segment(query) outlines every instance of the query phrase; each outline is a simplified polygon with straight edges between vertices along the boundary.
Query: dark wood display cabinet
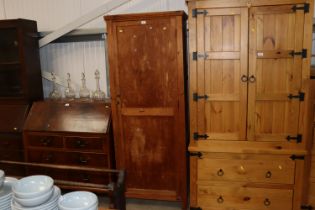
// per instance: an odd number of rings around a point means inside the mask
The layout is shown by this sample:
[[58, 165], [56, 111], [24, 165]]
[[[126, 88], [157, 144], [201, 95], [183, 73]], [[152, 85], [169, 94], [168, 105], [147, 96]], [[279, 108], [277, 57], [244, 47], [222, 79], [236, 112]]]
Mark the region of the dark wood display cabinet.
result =
[[[40, 101], [33, 104], [25, 124], [23, 133], [24, 137], [25, 155], [26, 161], [32, 163], [42, 163], [58, 165], [70, 165], [82, 167], [82, 168], [89, 167], [100, 169], [114, 168], [113, 160], [114, 152], [111, 131], [110, 104], [103, 102], [61, 101]], [[96, 184], [108, 184], [110, 177], [106, 177], [103, 173], [81, 171], [83, 172], [75, 172], [68, 170], [55, 168], [51, 169], [28, 167], [27, 172], [28, 175], [35, 174], [46, 174], [58, 180], [89, 183]], [[79, 187], [70, 186], [71, 190]]]
[[[23, 125], [32, 102], [36, 100], [41, 100], [43, 96], [38, 42], [37, 35], [37, 25], [35, 21], [20, 19], [12, 20], [0, 20], [0, 160], [23, 161], [23, 156], [22, 131]], [[18, 176], [24, 176], [24, 167], [5, 164], [0, 164], [0, 168], [4, 170], [7, 175]]]

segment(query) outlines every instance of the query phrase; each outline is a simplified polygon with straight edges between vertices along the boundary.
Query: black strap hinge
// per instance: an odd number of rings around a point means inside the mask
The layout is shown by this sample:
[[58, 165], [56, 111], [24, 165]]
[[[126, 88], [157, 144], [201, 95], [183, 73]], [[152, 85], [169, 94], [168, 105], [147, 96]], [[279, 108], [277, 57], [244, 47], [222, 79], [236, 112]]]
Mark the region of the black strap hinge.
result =
[[310, 4], [309, 3], [305, 3], [304, 6], [302, 6], [294, 5], [292, 8], [292, 9], [295, 13], [297, 10], [303, 10], [305, 14], [306, 13], [309, 13], [310, 9]]
[[196, 18], [197, 16], [197, 15], [201, 14], [206, 15], [208, 14], [208, 11], [207, 10], [203, 10], [193, 9], [192, 12], [192, 17]]
[[208, 58], [208, 54], [207, 53], [201, 54], [203, 53], [193, 52], [193, 56], [192, 54], [193, 58], [193, 60], [203, 59], [207, 59]]
[[291, 51], [289, 54], [293, 57], [296, 56], [301, 56], [303, 58], [307, 58], [307, 49], [304, 49], [300, 52]]
[[304, 160], [305, 157], [304, 156], [292, 155], [289, 157], [293, 160]]
[[207, 134], [203, 134], [203, 135], [198, 134], [198, 132], [194, 132], [196, 133], [193, 133], [193, 136], [194, 140], [204, 139], [205, 141], [209, 136]]
[[204, 99], [206, 100], [210, 97], [207, 95], [199, 96], [198, 93], [193, 93], [193, 99], [194, 101], [198, 101], [200, 99]]
[[199, 157], [197, 158], [202, 159], [202, 155], [203, 156], [201, 152], [189, 152], [189, 155], [193, 157]]
[[299, 99], [300, 101], [304, 101], [305, 97], [305, 93], [303, 92], [299, 92], [299, 94], [297, 95], [289, 94], [288, 97], [290, 99]]
[[303, 210], [313, 210], [313, 207], [309, 205], [302, 205], [301, 208]]
[[287, 136], [287, 138], [285, 138], [289, 141], [294, 140], [296, 140], [297, 143], [301, 143], [302, 141], [302, 135], [301, 134], [297, 134], [299, 135], [292, 137], [294, 136]]

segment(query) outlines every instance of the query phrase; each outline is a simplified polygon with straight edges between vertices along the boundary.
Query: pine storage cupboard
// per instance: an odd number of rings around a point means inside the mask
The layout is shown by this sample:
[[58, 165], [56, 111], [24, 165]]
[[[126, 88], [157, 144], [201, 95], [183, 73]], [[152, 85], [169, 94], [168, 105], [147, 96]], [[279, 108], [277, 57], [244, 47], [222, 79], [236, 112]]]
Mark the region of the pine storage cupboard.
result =
[[112, 111], [115, 145], [116, 164], [118, 169], [126, 169], [127, 175], [126, 180], [127, 196], [131, 197], [164, 200], [182, 201], [184, 207], [186, 202], [186, 157], [184, 73], [184, 50], [185, 16], [183, 12], [165, 12], [161, 13], [137, 14], [126, 15], [105, 16], [108, 36], [111, 100], [112, 98]]
[[190, 68], [189, 72], [190, 82], [189, 89], [190, 121], [190, 209], [221, 209], [250, 210], [275, 209], [297, 210], [308, 203], [306, 194], [308, 158], [311, 142], [311, 118], [314, 87], [314, 82], [310, 81], [310, 62], [312, 35], [313, 1], [303, 0], [188, 0], [189, 12], [189, 42]]

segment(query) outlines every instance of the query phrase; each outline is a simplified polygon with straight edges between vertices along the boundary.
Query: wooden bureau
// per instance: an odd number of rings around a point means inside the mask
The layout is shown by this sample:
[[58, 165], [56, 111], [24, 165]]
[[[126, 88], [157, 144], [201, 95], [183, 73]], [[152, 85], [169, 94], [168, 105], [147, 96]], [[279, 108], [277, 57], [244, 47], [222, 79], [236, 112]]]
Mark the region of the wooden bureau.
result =
[[[24, 137], [25, 155], [26, 162], [37, 163], [46, 163], [60, 165], [70, 165], [83, 167], [104, 168], [114, 168], [113, 160], [113, 143], [111, 133], [110, 104], [101, 102], [63, 101], [44, 101], [34, 103], [25, 124], [23, 133]], [[62, 180], [82, 182], [97, 184], [108, 184], [110, 178], [96, 172], [87, 172], [75, 173], [58, 169], [43, 169], [28, 167], [28, 174], [47, 174], [56, 179]]]

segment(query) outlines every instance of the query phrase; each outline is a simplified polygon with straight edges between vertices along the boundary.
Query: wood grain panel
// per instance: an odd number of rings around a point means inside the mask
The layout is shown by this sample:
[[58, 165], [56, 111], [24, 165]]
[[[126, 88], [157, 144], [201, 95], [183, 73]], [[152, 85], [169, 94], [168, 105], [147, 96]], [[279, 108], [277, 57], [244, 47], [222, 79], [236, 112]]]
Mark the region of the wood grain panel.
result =
[[247, 182], [266, 183], [289, 184], [294, 184], [294, 178], [295, 162], [289, 159], [285, 160], [278, 160], [276, 156], [275, 156], [273, 161], [261, 159], [238, 160], [232, 159], [212, 159], [204, 158], [198, 161], [198, 180], [219, 181], [226, 181]]
[[197, 36], [201, 38], [197, 40], [198, 46], [198, 51], [203, 50], [207, 55], [206, 60], [198, 59], [198, 95], [206, 95], [209, 97], [205, 100], [198, 100], [197, 104], [198, 112], [198, 133], [206, 133], [211, 135], [209, 139], [216, 138], [230, 140], [241, 140], [245, 139], [246, 131], [246, 114], [247, 84], [241, 82], [242, 75], [247, 75], [247, 47], [246, 49], [247, 38], [246, 33], [240, 33], [247, 30], [248, 13], [246, 9], [235, 8], [230, 10], [225, 9], [207, 10], [209, 13], [205, 16], [199, 15], [197, 18]]
[[198, 205], [203, 209], [210, 210], [214, 209], [223, 210], [231, 209], [240, 210], [248, 209], [263, 210], [267, 209], [274, 210], [284, 209], [288, 210], [292, 209], [292, 203], [293, 191], [285, 189], [274, 189], [254, 188], [242, 186], [242, 184], [230, 183], [227, 187], [226, 183], [219, 182], [215, 183], [212, 183], [206, 186], [198, 186]]
[[[184, 50], [185, 16], [183, 12], [169, 12], [165, 13], [154, 13], [131, 15], [120, 15], [104, 18], [107, 20], [109, 49], [110, 81], [114, 128], [116, 160], [117, 168], [126, 169], [128, 175], [126, 195], [130, 197], [165, 200], [178, 200], [183, 201], [183, 206], [186, 206], [186, 177], [185, 172], [186, 168], [185, 115], [185, 71]], [[201, 62], [195, 65], [202, 65]]]
[[303, 30], [304, 19], [300, 12], [293, 13], [292, 10], [293, 5], [286, 5], [284, 6], [272, 6], [255, 8], [251, 8], [251, 19], [250, 26], [251, 30], [250, 39], [250, 72], [249, 76], [253, 78], [250, 82], [249, 89], [248, 135], [249, 140], [280, 141], [287, 141], [285, 134], [292, 136], [298, 135], [299, 114], [300, 104], [299, 100], [287, 100], [290, 94], [297, 95], [301, 87], [301, 66], [302, 56], [291, 56], [289, 52], [296, 51], [301, 51], [303, 33], [299, 32]]

